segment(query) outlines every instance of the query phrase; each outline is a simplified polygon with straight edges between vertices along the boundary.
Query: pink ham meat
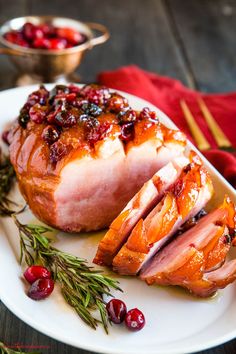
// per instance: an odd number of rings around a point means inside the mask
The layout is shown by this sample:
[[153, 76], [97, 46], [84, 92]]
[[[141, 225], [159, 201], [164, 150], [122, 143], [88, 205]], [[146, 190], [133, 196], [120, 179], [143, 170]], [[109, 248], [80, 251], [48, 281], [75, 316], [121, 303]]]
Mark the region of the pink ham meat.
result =
[[235, 242], [235, 206], [227, 196], [222, 205], [200, 220], [196, 226], [179, 236], [161, 251], [142, 269], [140, 277], [149, 284], [155, 283], [161, 285], [178, 285], [186, 288], [196, 295], [203, 297], [212, 296], [219, 288], [223, 288], [236, 279], [236, 260], [234, 260], [224, 263], [232, 243]]
[[[68, 87], [60, 85], [49, 92], [43, 87], [30, 95], [9, 135], [10, 151], [10, 158], [16, 173], [22, 195], [37, 218], [49, 225], [68, 232], [90, 231], [104, 228], [108, 226], [143, 185], [147, 181], [161, 168], [178, 156], [183, 155], [186, 143], [186, 137], [182, 132], [166, 128], [158, 119], [155, 113], [146, 108], [140, 112], [132, 110], [125, 98], [116, 93], [112, 93], [106, 88], [95, 85], [89, 85], [82, 88]], [[54, 134], [50, 133], [50, 129], [54, 129]]]
[[134, 196], [118, 216], [112, 223], [108, 231], [101, 241], [93, 262], [102, 265], [111, 265], [114, 257], [128, 237], [131, 231], [140, 218], [144, 218], [161, 198], [166, 190], [174, 183], [179, 176], [185, 166], [190, 162], [188, 158], [184, 157], [178, 157], [159, 170], [149, 181], [145, 183], [138, 193]]
[[212, 182], [206, 170], [202, 165], [201, 160], [193, 154], [191, 164], [184, 168], [180, 176], [173, 186], [167, 191], [161, 200], [145, 218], [141, 218], [133, 229], [127, 241], [120, 250], [113, 260], [113, 269], [117, 272], [124, 275], [132, 275], [137, 274], [140, 270], [173, 235], [184, 222], [195, 215], [204, 207], [211, 197], [213, 192]]

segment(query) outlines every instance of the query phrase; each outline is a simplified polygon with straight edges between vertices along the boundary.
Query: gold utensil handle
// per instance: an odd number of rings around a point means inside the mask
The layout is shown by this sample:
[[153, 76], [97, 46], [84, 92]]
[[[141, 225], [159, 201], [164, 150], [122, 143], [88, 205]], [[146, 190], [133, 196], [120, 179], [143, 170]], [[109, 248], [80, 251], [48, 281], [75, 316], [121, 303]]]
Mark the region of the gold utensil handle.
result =
[[101, 32], [102, 34], [97, 37], [92, 38], [90, 41], [91, 45], [94, 46], [101, 44], [105, 42], [109, 39], [110, 35], [109, 31], [108, 31], [107, 27], [101, 24], [90, 22], [86, 22], [86, 24], [92, 31], [95, 30]]
[[232, 146], [230, 142], [221, 129], [217, 123], [209, 110], [206, 105], [202, 98], [198, 98], [198, 103], [203, 115], [205, 118], [207, 124], [219, 147], [230, 147]]
[[192, 135], [197, 145], [200, 150], [206, 150], [210, 149], [210, 145], [209, 143], [203, 134], [194, 118], [185, 101], [183, 100], [182, 100], [179, 102], [188, 125]]

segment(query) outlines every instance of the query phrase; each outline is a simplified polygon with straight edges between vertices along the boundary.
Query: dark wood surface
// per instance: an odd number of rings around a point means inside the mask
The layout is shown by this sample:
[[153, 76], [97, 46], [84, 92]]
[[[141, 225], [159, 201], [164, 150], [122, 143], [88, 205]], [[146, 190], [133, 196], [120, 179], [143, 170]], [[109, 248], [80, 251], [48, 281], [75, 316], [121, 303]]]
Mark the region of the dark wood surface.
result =
[[[104, 46], [99, 46], [87, 54], [86, 58], [78, 70], [83, 82], [95, 81], [97, 73], [103, 70], [111, 70], [123, 65], [136, 64], [145, 69], [174, 77], [191, 87], [207, 92], [224, 92], [236, 90], [236, 1], [232, 0], [123, 0], [56, 0], [52, 1], [40, 0], [0, 0], [0, 21], [2, 22], [10, 18], [30, 14], [53, 14], [73, 17], [85, 21], [95, 21], [105, 24], [111, 32], [111, 38]], [[41, 347], [41, 352], [49, 354], [60, 354], [64, 353], [77, 354], [89, 353], [79, 349], [73, 348], [56, 341], [34, 330], [18, 319], [0, 302], [0, 340], [8, 344], [19, 343], [23, 346], [32, 345]], [[2, 56], [0, 60], [0, 89], [12, 88], [17, 73], [6, 57]], [[201, 352], [201, 354], [231, 354], [236, 353], [236, 340], [217, 347]]]

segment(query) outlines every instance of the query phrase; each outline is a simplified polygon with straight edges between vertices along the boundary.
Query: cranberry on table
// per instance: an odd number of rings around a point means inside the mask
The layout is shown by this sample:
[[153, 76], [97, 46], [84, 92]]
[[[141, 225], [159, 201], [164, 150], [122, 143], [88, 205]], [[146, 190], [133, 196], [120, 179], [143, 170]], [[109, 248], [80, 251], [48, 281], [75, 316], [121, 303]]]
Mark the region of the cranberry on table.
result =
[[106, 305], [106, 309], [108, 313], [108, 316], [113, 323], [118, 324], [122, 323], [124, 321], [127, 311], [127, 310], [126, 306], [124, 302], [118, 299], [111, 299]]
[[138, 331], [142, 329], [144, 327], [145, 323], [145, 318], [143, 314], [139, 309], [135, 308], [128, 311], [125, 318], [125, 323], [128, 329], [132, 331]]
[[48, 278], [42, 278], [44, 279], [39, 279], [34, 282], [31, 286], [28, 292], [28, 295], [31, 299], [36, 300], [41, 300], [47, 298], [52, 292], [54, 288], [54, 282], [52, 279]]
[[38, 265], [32, 265], [25, 270], [24, 274], [23, 274], [26, 280], [31, 284], [35, 282], [36, 280], [46, 278], [51, 278], [51, 272], [46, 268], [42, 266]]

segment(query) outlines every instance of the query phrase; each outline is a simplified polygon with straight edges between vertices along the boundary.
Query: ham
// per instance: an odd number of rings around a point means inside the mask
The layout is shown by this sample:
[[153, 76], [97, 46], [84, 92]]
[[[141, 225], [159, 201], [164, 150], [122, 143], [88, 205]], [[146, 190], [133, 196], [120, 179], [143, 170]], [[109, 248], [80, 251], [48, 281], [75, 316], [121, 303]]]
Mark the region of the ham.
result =
[[9, 134], [10, 149], [10, 158], [16, 172], [20, 190], [30, 208], [37, 218], [49, 225], [68, 232], [74, 232], [95, 230], [107, 227], [121, 211], [138, 190], [160, 169], [178, 156], [182, 156], [185, 149], [186, 141], [185, 135], [179, 131], [169, 129], [160, 123], [155, 113], [146, 108], [139, 112], [131, 109], [126, 99], [118, 94], [110, 92], [107, 88], [91, 85], [86, 86], [81, 89], [77, 87], [59, 85], [49, 92], [43, 87], [29, 96]]
[[112, 264], [115, 271], [124, 275], [133, 275], [138, 273], [145, 265], [171, 238], [182, 224], [195, 215], [202, 209], [211, 198], [213, 191], [212, 182], [206, 170], [199, 159], [194, 156], [191, 163], [184, 169], [175, 183], [165, 194], [160, 201], [146, 217], [140, 219], [132, 231], [127, 241], [114, 258]]
[[226, 257], [235, 238], [234, 230], [235, 228], [235, 206], [227, 196], [222, 205], [204, 217], [193, 227], [178, 237], [157, 254], [141, 271], [140, 277], [150, 285], [154, 283], [161, 285], [178, 285], [186, 288], [196, 295], [202, 297], [212, 296], [218, 289], [223, 288], [232, 282], [236, 279], [236, 261], [234, 260], [225, 263]]
[[184, 157], [177, 157], [162, 168], [148, 181], [142, 187], [129, 202], [126, 206], [112, 223], [108, 231], [99, 244], [97, 252], [93, 262], [102, 265], [111, 265], [114, 257], [126, 241], [131, 231], [140, 219], [148, 215], [148, 214], [159, 200], [160, 200], [164, 193], [176, 180], [185, 166], [190, 162], [188, 158]]

